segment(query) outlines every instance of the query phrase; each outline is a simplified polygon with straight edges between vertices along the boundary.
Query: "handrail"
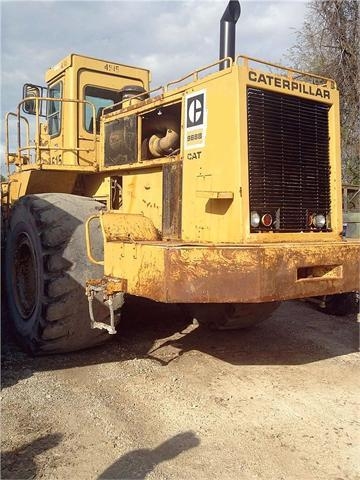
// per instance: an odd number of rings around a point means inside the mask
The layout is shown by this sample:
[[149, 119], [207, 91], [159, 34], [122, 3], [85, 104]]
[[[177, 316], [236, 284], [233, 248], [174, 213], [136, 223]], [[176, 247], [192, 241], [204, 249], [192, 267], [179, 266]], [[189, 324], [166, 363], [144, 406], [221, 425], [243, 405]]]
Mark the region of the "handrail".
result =
[[[7, 174], [9, 178], [10, 173], [9, 152], [9, 118], [12, 117], [18, 118], [17, 114], [13, 112], [7, 112], [5, 116], [5, 159], [7, 167]], [[30, 127], [29, 122], [26, 117], [20, 115], [20, 120], [24, 121], [26, 125], [26, 142], [29, 146], [30, 132]], [[30, 147], [26, 150], [28, 150], [28, 155], [30, 159]]]
[[313, 77], [314, 78], [319, 79], [326, 82], [331, 82], [335, 87], [336, 85], [334, 80], [323, 76], [312, 73], [306, 72], [296, 69], [289, 67], [285, 67], [279, 64], [243, 55], [237, 55], [235, 62], [237, 65], [240, 58], [243, 60], [246, 67], [248, 67], [248, 62], [251, 61], [257, 63], [274, 67], [278, 69], [283, 70], [290, 72], [299, 74], [303, 76]]
[[107, 113], [111, 113], [112, 110], [116, 107], [121, 107], [123, 103], [130, 101], [131, 106], [131, 101], [145, 96], [155, 92], [162, 89], [162, 93], [167, 92], [170, 86], [181, 82], [185, 80], [190, 77], [193, 77], [194, 81], [198, 79], [198, 74], [217, 65], [228, 62], [229, 68], [233, 65], [233, 59], [230, 57], [226, 57], [211, 64], [205, 66], [193, 71], [181, 78], [168, 83], [164, 86], [160, 86], [151, 90], [143, 92], [120, 101], [103, 109], [103, 116]]
[[161, 89], [165, 92], [169, 91], [169, 87], [184, 81], [189, 78], [192, 78], [194, 82], [199, 79], [199, 73], [200, 73], [213, 67], [220, 64], [228, 65], [227, 69], [232, 67], [234, 64], [238, 64], [240, 59], [243, 60], [245, 66], [248, 66], [248, 62], [250, 61], [261, 64], [271, 66], [275, 68], [289, 72], [296, 73], [300, 75], [315, 78], [323, 81], [332, 83], [335, 89], [336, 84], [334, 80], [314, 73], [304, 72], [294, 68], [289, 67], [285, 67], [279, 64], [244, 55], [236, 55], [235, 61], [230, 57], [225, 57], [205, 66], [195, 70], [178, 79], [172, 81], [166, 84], [165, 87], [158, 87], [155, 89], [138, 94], [107, 107], [103, 108], [103, 115], [109, 112], [116, 107], [121, 107], [122, 104], [127, 101], [142, 97]]
[[95, 258], [92, 253], [91, 242], [90, 228], [90, 224], [93, 220], [98, 219], [100, 220], [100, 225], [104, 236], [104, 232], [101, 213], [97, 214], [95, 214], [91, 216], [86, 220], [85, 227], [85, 239], [87, 256], [91, 263], [98, 265], [104, 265], [104, 260], [100, 260], [96, 259]]
[[130, 102], [130, 106], [132, 100], [146, 96], [159, 90], [162, 90], [162, 94], [164, 91], [164, 86], [160, 86], [155, 88], [148, 91], [145, 91], [122, 100], [116, 103], [106, 107], [102, 109], [102, 115], [105, 115], [107, 110], [110, 110], [109, 114], [115, 107], [121, 106], [124, 102]]
[[233, 59], [230, 57], [225, 57], [225, 58], [218, 60], [217, 61], [213, 63], [200, 68], [193, 71], [181, 78], [170, 82], [166, 84], [165, 91], [168, 91], [169, 87], [170, 86], [181, 82], [185, 80], [190, 77], [193, 77], [193, 81], [199, 80], [198, 79], [198, 74], [217, 65], [224, 63], [224, 64], [228, 65], [227, 68], [231, 68], [233, 64]]
[[[59, 147], [39, 146], [38, 148], [39, 152], [44, 151], [60, 151], [65, 152], [69, 151], [74, 152], [86, 152], [93, 151], [86, 148], [70, 147]], [[17, 149], [21, 152], [35, 148], [35, 146], [30, 145], [26, 145]], [[92, 165], [96, 162], [95, 161], [88, 160], [84, 159], [82, 160]], [[41, 165], [45, 163], [46, 162], [40, 162]]]
[[[36, 154], [36, 163], [42, 164], [42, 160], [40, 154], [41, 151], [46, 150], [77, 151], [90, 151], [95, 153], [95, 158], [92, 164], [96, 163], [96, 110], [94, 105], [90, 102], [86, 100], [71, 99], [65, 98], [37, 97], [26, 97], [20, 101], [17, 107], [17, 111], [15, 115], [18, 121], [17, 126], [18, 144], [17, 155], [20, 171], [21, 169], [21, 152], [28, 149], [30, 157], [30, 150], [35, 150]], [[73, 147], [55, 147], [47, 146], [45, 147], [40, 145], [40, 101], [48, 101], [65, 103], [86, 104], [90, 106], [92, 110], [93, 125], [93, 129], [92, 133], [93, 137], [92, 143], [93, 143], [92, 149]], [[23, 118], [27, 121], [27, 125], [29, 125], [27, 119], [20, 114], [21, 107], [26, 101], [35, 101], [35, 134], [34, 145], [30, 145], [29, 136], [27, 138], [27, 145], [24, 147], [21, 146], [21, 132], [20, 119]], [[8, 170], [9, 168], [8, 156], [7, 155]]]

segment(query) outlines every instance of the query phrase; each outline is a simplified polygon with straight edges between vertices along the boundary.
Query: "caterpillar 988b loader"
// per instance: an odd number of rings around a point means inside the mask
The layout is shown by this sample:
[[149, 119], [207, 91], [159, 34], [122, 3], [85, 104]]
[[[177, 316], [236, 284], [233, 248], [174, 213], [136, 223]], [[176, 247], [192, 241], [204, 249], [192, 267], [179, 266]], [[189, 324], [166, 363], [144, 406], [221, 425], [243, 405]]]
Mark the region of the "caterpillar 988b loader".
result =
[[[73, 54], [46, 72], [46, 88], [27, 83], [17, 111], [6, 116], [8, 183], [2, 186], [6, 231], [6, 283], [9, 315], [19, 338], [34, 353], [70, 351], [97, 344], [114, 332], [126, 293], [160, 302], [185, 304], [193, 316], [222, 328], [247, 326], [268, 317], [281, 300], [351, 292], [357, 288], [359, 277], [359, 243], [342, 238], [341, 171], [339, 127], [339, 94], [334, 81], [244, 56], [234, 56], [234, 27], [240, 13], [239, 3], [231, 0], [221, 20], [220, 60], [156, 90], [150, 90], [148, 70]], [[17, 147], [12, 153], [9, 148], [10, 120], [16, 127]]]

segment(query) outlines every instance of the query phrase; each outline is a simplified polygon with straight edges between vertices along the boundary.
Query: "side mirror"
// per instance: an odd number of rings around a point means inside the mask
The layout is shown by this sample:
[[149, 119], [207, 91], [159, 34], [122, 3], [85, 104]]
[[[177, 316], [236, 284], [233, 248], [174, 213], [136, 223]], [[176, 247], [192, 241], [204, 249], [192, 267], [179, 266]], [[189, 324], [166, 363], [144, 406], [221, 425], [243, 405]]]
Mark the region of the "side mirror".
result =
[[25, 84], [23, 87], [23, 99], [27, 99], [22, 105], [22, 109], [24, 113], [31, 115], [36, 115], [36, 103], [38, 103], [38, 110], [39, 116], [46, 116], [42, 114], [42, 99], [37, 102], [30, 97], [42, 98], [46, 89], [43, 87], [31, 84]]

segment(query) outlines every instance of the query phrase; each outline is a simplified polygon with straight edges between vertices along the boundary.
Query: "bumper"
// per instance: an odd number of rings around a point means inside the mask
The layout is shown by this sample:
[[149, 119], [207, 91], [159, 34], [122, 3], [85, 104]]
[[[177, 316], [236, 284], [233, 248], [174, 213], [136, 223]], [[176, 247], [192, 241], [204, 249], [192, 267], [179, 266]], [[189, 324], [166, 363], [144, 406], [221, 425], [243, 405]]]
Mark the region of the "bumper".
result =
[[338, 241], [340, 242], [301, 244], [269, 244], [238, 246], [172, 245], [171, 244], [138, 242], [134, 243], [112, 242], [105, 243], [105, 275], [122, 279], [128, 293], [168, 303], [243, 302], [253, 303], [300, 298], [346, 292], [359, 289], [359, 271], [360, 243], [355, 241]]

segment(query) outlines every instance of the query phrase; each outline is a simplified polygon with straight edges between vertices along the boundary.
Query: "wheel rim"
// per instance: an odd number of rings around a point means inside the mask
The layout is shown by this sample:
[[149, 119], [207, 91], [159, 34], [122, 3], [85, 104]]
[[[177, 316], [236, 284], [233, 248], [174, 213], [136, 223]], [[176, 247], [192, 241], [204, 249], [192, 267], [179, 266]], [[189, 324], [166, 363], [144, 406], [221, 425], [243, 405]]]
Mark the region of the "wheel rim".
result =
[[36, 259], [34, 249], [30, 238], [27, 233], [23, 232], [17, 237], [15, 244], [14, 259], [12, 267], [13, 273], [13, 291], [16, 307], [24, 321], [29, 320], [35, 310], [38, 286], [36, 271]]

